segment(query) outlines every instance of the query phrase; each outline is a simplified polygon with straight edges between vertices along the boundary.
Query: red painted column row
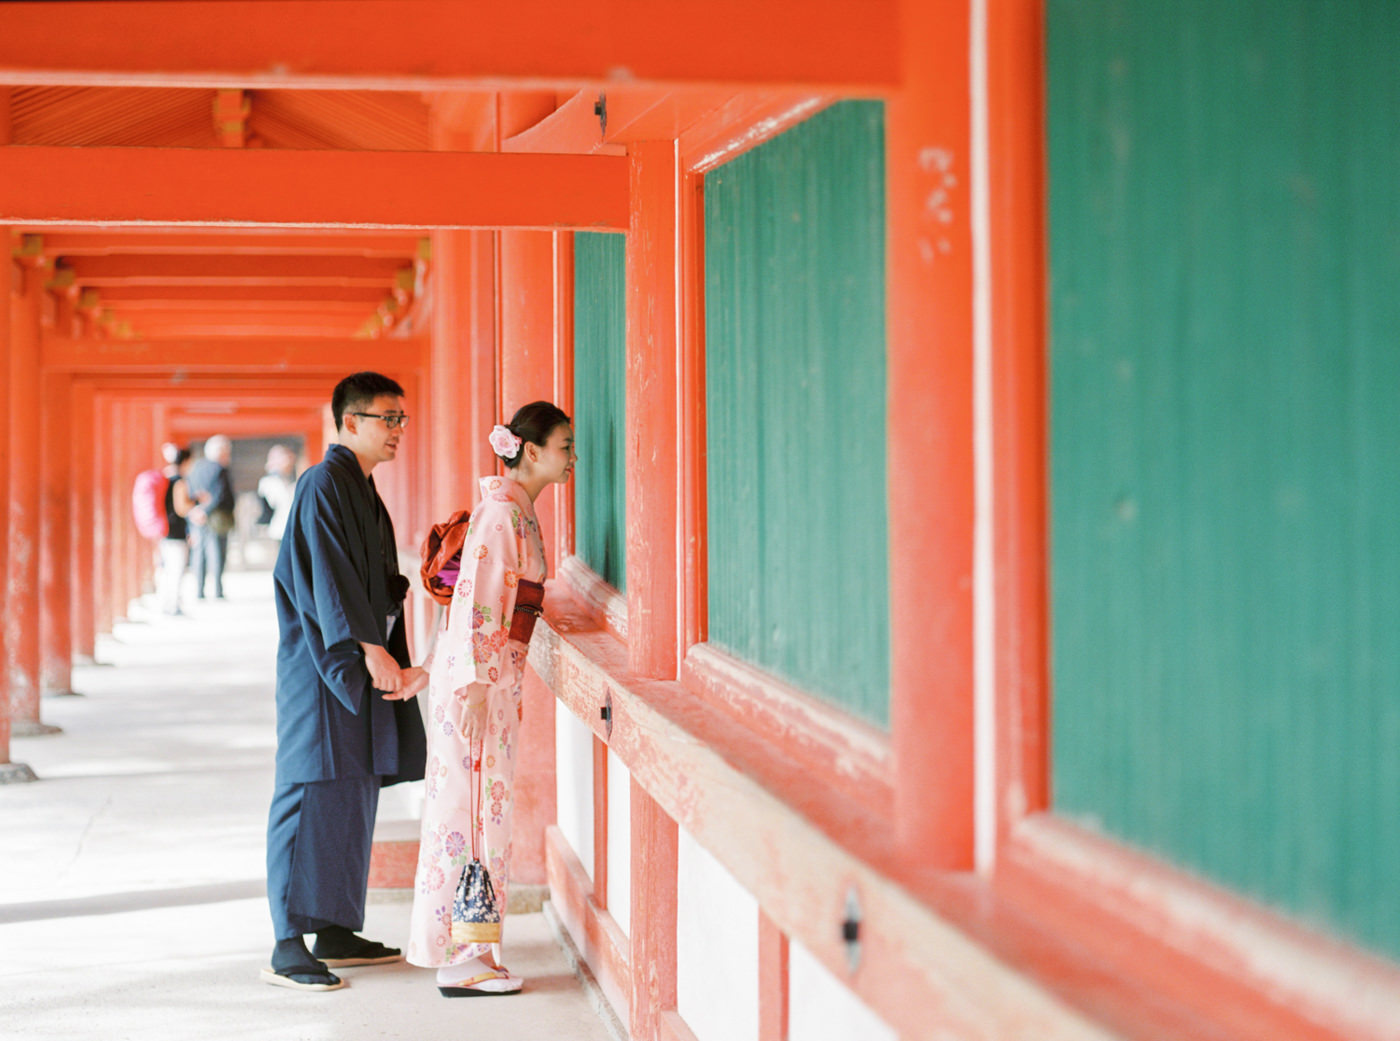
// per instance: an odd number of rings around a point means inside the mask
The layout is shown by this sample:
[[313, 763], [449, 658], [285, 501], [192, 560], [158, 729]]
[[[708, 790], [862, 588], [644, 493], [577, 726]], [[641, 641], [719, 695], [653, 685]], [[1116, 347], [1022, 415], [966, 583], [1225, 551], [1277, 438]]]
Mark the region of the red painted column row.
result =
[[6, 403], [10, 456], [7, 490], [9, 521], [5, 595], [6, 603], [5, 669], [10, 689], [11, 722], [15, 733], [40, 733], [44, 729], [40, 721], [39, 631], [40, 471], [42, 396], [40, 384], [40, 348], [45, 269], [34, 238], [25, 235], [16, 246], [21, 273], [18, 293], [12, 301], [10, 319], [11, 336]]
[[[627, 568], [628, 636], [631, 671], [642, 677], [676, 680], [684, 639], [681, 600], [686, 578], [680, 554], [685, 468], [684, 418], [688, 411], [677, 363], [682, 347], [682, 302], [677, 274], [682, 268], [683, 235], [681, 197], [685, 184], [676, 141], [639, 142], [629, 148], [631, 207], [626, 263], [627, 366], [626, 391]], [[630, 963], [632, 978], [631, 1035], [640, 1041], [656, 1039], [662, 1017], [677, 1007], [677, 911], [678, 825], [638, 783], [631, 783]]]
[[73, 464], [70, 438], [75, 422], [71, 377], [63, 373], [45, 373], [42, 380], [43, 430], [40, 447], [40, 558], [39, 581], [40, 686], [43, 694], [72, 694], [73, 626], [71, 621], [75, 567], [70, 510]]

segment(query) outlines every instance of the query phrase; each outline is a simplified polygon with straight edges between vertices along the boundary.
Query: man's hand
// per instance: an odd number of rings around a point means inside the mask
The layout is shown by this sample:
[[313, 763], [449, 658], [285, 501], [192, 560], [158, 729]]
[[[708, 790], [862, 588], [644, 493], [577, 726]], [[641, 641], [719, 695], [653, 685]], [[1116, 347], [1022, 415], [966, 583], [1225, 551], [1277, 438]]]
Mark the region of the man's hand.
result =
[[370, 675], [372, 686], [377, 690], [389, 692], [398, 692], [403, 685], [401, 671], [397, 663], [383, 646], [371, 644], [361, 643], [365, 658], [365, 663]]
[[407, 700], [412, 698], [422, 691], [429, 683], [429, 674], [426, 669], [419, 667], [411, 667], [401, 670], [401, 688], [396, 692], [386, 693], [382, 696], [387, 700]]

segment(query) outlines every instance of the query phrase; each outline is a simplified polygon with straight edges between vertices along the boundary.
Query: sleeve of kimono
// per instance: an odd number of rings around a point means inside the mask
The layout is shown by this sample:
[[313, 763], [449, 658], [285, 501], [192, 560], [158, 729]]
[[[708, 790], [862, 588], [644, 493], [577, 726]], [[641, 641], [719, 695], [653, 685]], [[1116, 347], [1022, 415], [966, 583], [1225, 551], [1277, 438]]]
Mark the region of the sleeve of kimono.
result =
[[352, 564], [347, 530], [332, 487], [320, 483], [306, 489], [309, 499], [303, 504], [295, 537], [303, 541], [310, 576], [309, 589], [303, 589], [298, 609], [313, 617], [325, 650], [316, 657], [316, 669], [334, 696], [350, 711], [358, 713], [370, 684], [360, 643], [384, 644], [383, 619], [377, 619], [364, 583]]
[[522, 563], [522, 544], [516, 533], [515, 507], [508, 502], [486, 501], [478, 508], [463, 548], [461, 569], [454, 591], [446, 638], [435, 651], [435, 660], [446, 670], [447, 688], [463, 698], [465, 689], [477, 684], [483, 697], [486, 689], [500, 678], [514, 608], [518, 578]]

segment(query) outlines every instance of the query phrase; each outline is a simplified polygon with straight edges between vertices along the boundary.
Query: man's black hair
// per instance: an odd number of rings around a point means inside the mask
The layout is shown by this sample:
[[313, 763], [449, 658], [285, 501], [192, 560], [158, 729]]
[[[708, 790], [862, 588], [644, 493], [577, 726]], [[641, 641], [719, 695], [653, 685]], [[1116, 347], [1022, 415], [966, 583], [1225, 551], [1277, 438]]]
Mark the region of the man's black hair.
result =
[[377, 396], [388, 394], [403, 396], [404, 390], [396, 381], [377, 372], [363, 371], [345, 377], [336, 385], [332, 398], [332, 409], [337, 431], [342, 430], [344, 413], [357, 411], [369, 407]]

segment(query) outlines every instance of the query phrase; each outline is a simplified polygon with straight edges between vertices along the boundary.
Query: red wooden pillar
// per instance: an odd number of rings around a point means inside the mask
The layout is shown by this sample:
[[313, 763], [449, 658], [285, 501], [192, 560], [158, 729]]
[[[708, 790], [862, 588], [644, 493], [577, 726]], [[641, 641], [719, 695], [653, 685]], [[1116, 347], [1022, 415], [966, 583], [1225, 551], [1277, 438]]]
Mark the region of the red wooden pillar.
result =
[[[14, 271], [7, 250], [5, 256], [5, 265], [0, 283], [0, 371], [7, 371], [10, 348], [10, 321], [11, 299]], [[8, 681], [0, 675], [0, 781], [20, 780], [18, 769], [10, 760], [10, 742], [11, 732]], [[0, 86], [0, 146], [10, 141], [10, 87]], [[0, 426], [0, 487], [7, 487], [9, 460], [8, 426]], [[0, 511], [0, 574], [4, 574], [7, 567], [7, 526], [4, 511]], [[0, 243], [8, 247], [13, 232], [6, 226], [0, 224]], [[0, 610], [8, 614], [9, 606], [3, 587], [0, 587]], [[0, 660], [4, 659], [4, 633], [0, 625]]]
[[630, 147], [632, 205], [626, 257], [627, 364], [626, 411], [627, 550], [628, 630], [632, 669], [640, 675], [667, 680], [676, 678], [679, 657], [678, 590], [682, 576], [678, 532], [684, 468], [680, 423], [685, 410], [677, 377], [680, 342], [676, 271], [681, 267], [678, 219], [681, 178], [676, 144], [668, 141], [639, 143]]
[[25, 236], [18, 248], [23, 272], [20, 295], [12, 306], [8, 396], [8, 423], [10, 440], [8, 562], [6, 574], [6, 618], [5, 663], [10, 685], [10, 713], [16, 732], [47, 732], [40, 720], [39, 558], [40, 554], [40, 443], [44, 431], [41, 424], [40, 343], [45, 271], [35, 237]]
[[[679, 213], [683, 178], [676, 141], [642, 142], [629, 147], [631, 207], [626, 255], [627, 377], [626, 387], [627, 575], [629, 664], [638, 675], [667, 680], [676, 678], [684, 637], [679, 598], [685, 572], [679, 551], [686, 468], [682, 425], [687, 409], [678, 375], [682, 344], [677, 272], [683, 269]], [[635, 781], [631, 792], [631, 912], [632, 1036], [647, 1041], [657, 1037], [659, 1018], [676, 1005], [678, 826]]]
[[[554, 235], [554, 250], [553, 389], [549, 398], [568, 415], [574, 416], [574, 367], [573, 363], [574, 327], [574, 233], [560, 232]], [[574, 482], [553, 487], [554, 542], [548, 549], [556, 564], [574, 552]]]
[[994, 387], [996, 490], [997, 773], [999, 837], [1004, 839], [1017, 817], [1049, 808], [1048, 733], [1047, 531], [1046, 292], [1044, 34], [1042, 0], [991, 0], [988, 5], [989, 211], [992, 258], [991, 341]]
[[96, 573], [96, 560], [94, 550], [95, 514], [99, 471], [95, 441], [95, 393], [91, 381], [79, 380], [73, 384], [71, 395], [71, 440], [69, 448], [70, 481], [68, 495], [73, 575], [71, 611], [72, 652], [76, 660], [92, 661], [94, 655], [97, 596], [93, 579]]
[[[0, 369], [8, 370], [11, 341], [11, 324], [12, 292], [19, 274], [11, 259], [8, 247], [11, 241], [10, 229], [0, 225], [0, 244], [5, 245], [3, 276], [0, 280]], [[35, 780], [34, 774], [26, 764], [13, 762], [10, 755], [11, 731], [8, 678], [0, 673], [0, 784]], [[0, 424], [0, 487], [7, 487], [9, 466], [9, 429], [7, 424]], [[0, 575], [6, 572], [8, 556], [7, 534], [8, 528], [8, 510], [0, 510]], [[9, 88], [0, 87], [0, 145], [8, 140]], [[12, 606], [6, 590], [0, 585], [0, 608], [8, 615]], [[4, 631], [0, 625], [0, 660], [4, 657]]]
[[72, 627], [70, 621], [74, 576], [83, 573], [76, 570], [71, 537], [70, 498], [72, 467], [70, 438], [74, 425], [70, 377], [62, 373], [46, 373], [43, 377], [43, 435], [41, 439], [40, 655], [41, 687], [44, 694], [72, 694]]
[[441, 230], [433, 234], [432, 292], [433, 302], [430, 359], [430, 451], [432, 516], [438, 520], [475, 502], [477, 477], [496, 471], [486, 438], [492, 425], [500, 421], [496, 394], [495, 277], [494, 236], [491, 232]]
[[759, 1041], [787, 1041], [789, 1024], [789, 981], [788, 938], [771, 918], [760, 909], [758, 927], [759, 998]]
[[[501, 421], [497, 375], [497, 234], [491, 231], [438, 230], [433, 233], [430, 275], [433, 302], [430, 357], [431, 387], [431, 502], [434, 519], [475, 503], [477, 477], [496, 472], [496, 466], [486, 438], [492, 425]], [[433, 98], [430, 117], [433, 148], [454, 151], [488, 151], [498, 147], [496, 103], [483, 95], [449, 94]]]
[[115, 563], [116, 567], [113, 612], [114, 622], [129, 618], [129, 603], [140, 591], [146, 545], [139, 545], [131, 524], [130, 489], [136, 473], [150, 466], [143, 448], [147, 438], [146, 424], [138, 420], [136, 404], [129, 398], [122, 397], [117, 405], [117, 428], [113, 439], [116, 449], [116, 463], [113, 474], [111, 517], [114, 523]]
[[[14, 284], [17, 274], [7, 247], [4, 257], [3, 277], [0, 281], [0, 371], [8, 371], [11, 340], [10, 317]], [[0, 779], [9, 780], [19, 779], [10, 760], [11, 725], [9, 707], [9, 683], [7, 677], [0, 675], [0, 765]], [[8, 487], [9, 453], [9, 432], [7, 424], [0, 424], [0, 487]], [[8, 511], [0, 510], [0, 575], [6, 574], [8, 563]], [[8, 139], [9, 88], [0, 87], [0, 144]], [[12, 237], [11, 229], [0, 224], [0, 243], [8, 247]], [[0, 610], [8, 614], [9, 602], [6, 590], [0, 585]], [[0, 661], [5, 657], [5, 634], [0, 624]]]
[[304, 433], [304, 449], [307, 466], [313, 465], [321, 461], [325, 453], [327, 436], [326, 423], [322, 422], [308, 428]]
[[113, 554], [114, 550], [111, 489], [116, 447], [111, 432], [114, 427], [114, 403], [108, 395], [100, 394], [96, 400], [93, 448], [94, 466], [92, 527], [93, 537], [93, 558], [94, 636], [111, 631], [113, 619], [112, 606], [115, 600]]
[[887, 110], [888, 258], [888, 429], [900, 433], [888, 439], [891, 630], [891, 730], [895, 764], [895, 819], [904, 864], [970, 869], [974, 861], [974, 633], [973, 270], [968, 6], [902, 0], [900, 7], [904, 88], [890, 99]]
[[[499, 415], [474, 435], [484, 439], [492, 422], [506, 421], [519, 406], [538, 399], [551, 399], [555, 389], [555, 235], [551, 232], [511, 230], [499, 232], [497, 259], [499, 354]], [[521, 757], [517, 767], [517, 784], [535, 798], [517, 803], [515, 826], [518, 880], [532, 884], [546, 884], [544, 832], [557, 818], [554, 760], [554, 699], [551, 691], [531, 673], [524, 688], [524, 721], [521, 734]], [[503, 97], [497, 112], [500, 135], [508, 136], [532, 125], [553, 110], [553, 94]], [[557, 545], [556, 495], [546, 492], [535, 504], [547, 547]], [[489, 473], [498, 469], [492, 458]], [[484, 403], [484, 393], [473, 397]]]
[[631, 784], [630, 968], [632, 974], [630, 1032], [634, 1041], [655, 1041], [659, 1017], [677, 1006], [677, 901], [678, 825], [634, 779]]

